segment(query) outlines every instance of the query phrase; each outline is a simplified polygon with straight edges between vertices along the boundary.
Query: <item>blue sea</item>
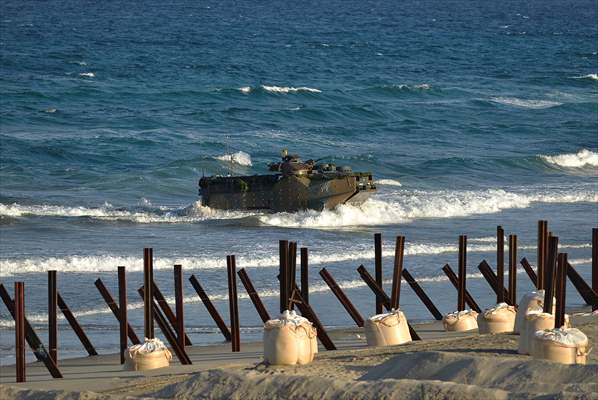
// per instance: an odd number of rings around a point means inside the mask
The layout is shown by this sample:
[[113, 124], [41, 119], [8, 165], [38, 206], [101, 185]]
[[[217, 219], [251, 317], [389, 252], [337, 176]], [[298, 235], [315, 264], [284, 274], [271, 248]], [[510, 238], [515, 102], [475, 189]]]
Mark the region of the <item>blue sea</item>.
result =
[[[142, 284], [143, 247], [154, 247], [156, 282], [171, 301], [173, 294], [172, 264], [182, 263], [186, 277], [195, 274], [228, 321], [226, 254], [236, 254], [238, 267], [246, 268], [271, 314], [278, 308], [278, 241], [286, 238], [310, 249], [311, 304], [327, 327], [350, 327], [352, 321], [317, 273], [325, 266], [366, 318], [374, 313], [374, 298], [355, 270], [361, 263], [373, 271], [373, 233], [383, 233], [385, 286], [389, 290], [396, 235], [406, 235], [405, 264], [444, 314], [456, 309], [456, 292], [440, 269], [447, 262], [456, 269], [459, 234], [468, 234], [468, 287], [483, 308], [495, 304], [495, 297], [476, 267], [482, 259], [496, 265], [496, 225], [519, 237], [518, 255], [535, 264], [537, 220], [544, 218], [582, 277], [590, 278], [591, 228], [598, 226], [598, 8], [595, 0], [419, 1], [210, 1], [165, 2], [6, 1], [0, 15], [0, 279], [12, 294], [13, 281], [25, 280], [27, 317], [47, 344], [47, 270], [57, 269], [59, 292], [75, 313], [100, 353], [116, 353], [119, 341], [117, 322], [93, 285], [99, 276], [116, 296], [116, 266], [128, 267], [130, 317], [139, 334], [143, 323], [142, 302], [135, 290]], [[202, 175], [267, 173], [267, 163], [277, 160], [282, 149], [313, 159], [323, 158], [360, 171], [372, 171], [379, 191], [360, 207], [342, 206], [334, 210], [274, 214], [215, 210], [201, 206], [196, 183]], [[194, 344], [209, 344], [224, 340], [187, 281], [185, 292], [187, 329]], [[261, 338], [261, 321], [239, 282], [242, 342]], [[0, 361], [14, 361], [14, 324], [3, 304], [0, 308]], [[406, 284], [401, 294], [401, 306], [411, 321], [429, 321], [432, 317]], [[82, 347], [61, 316], [59, 358], [84, 355]], [[519, 269], [519, 294], [532, 288], [527, 276]], [[583, 305], [572, 286], [567, 292], [569, 306]]]

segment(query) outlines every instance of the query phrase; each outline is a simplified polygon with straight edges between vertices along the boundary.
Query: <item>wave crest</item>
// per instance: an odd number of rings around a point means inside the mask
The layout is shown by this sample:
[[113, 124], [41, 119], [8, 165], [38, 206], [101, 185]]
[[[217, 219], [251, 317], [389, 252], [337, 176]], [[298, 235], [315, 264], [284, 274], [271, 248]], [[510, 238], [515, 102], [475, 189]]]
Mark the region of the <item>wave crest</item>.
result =
[[598, 167], [598, 153], [594, 152], [587, 149], [582, 149], [575, 153], [571, 153], [551, 156], [545, 155], [540, 155], [539, 157], [548, 163], [551, 164], [566, 168], [582, 168], [587, 166]]
[[585, 79], [594, 80], [598, 80], [598, 74], [596, 73], [592, 74], [588, 74], [580, 76], [572, 77], [575, 79]]
[[219, 156], [213, 157], [216, 159], [227, 162], [232, 162], [244, 166], [253, 166], [252, 162], [251, 157], [248, 153], [241, 151], [234, 153], [226, 154]]
[[550, 108], [562, 105], [563, 103], [558, 102], [554, 101], [543, 100], [521, 99], [514, 97], [493, 97], [489, 99], [493, 102], [505, 105], [519, 107], [519, 108], [536, 109], [541, 109]]
[[[267, 92], [273, 93], [284, 94], [300, 92], [319, 93], [323, 92], [319, 89], [313, 88], [302, 86], [304, 87], [273, 86], [275, 85], [260, 85], [258, 88]], [[247, 94], [257, 89], [250, 86], [246, 86], [238, 89], [240, 92]]]

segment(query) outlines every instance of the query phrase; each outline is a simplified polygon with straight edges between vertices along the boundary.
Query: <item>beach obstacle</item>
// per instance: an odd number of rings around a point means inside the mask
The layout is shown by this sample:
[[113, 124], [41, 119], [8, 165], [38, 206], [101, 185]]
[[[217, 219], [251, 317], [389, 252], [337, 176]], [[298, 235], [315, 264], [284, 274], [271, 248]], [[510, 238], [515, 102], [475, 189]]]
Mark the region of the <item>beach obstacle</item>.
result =
[[238, 303], [236, 279], [236, 259], [234, 255], [229, 255], [227, 258], [227, 275], [228, 287], [229, 309], [231, 337], [231, 342], [232, 352], [240, 352], [240, 332], [238, 308]]
[[443, 324], [446, 331], [468, 331], [478, 329], [477, 320], [477, 312], [471, 309], [467, 310], [465, 306], [466, 278], [467, 237], [464, 235], [460, 235], [459, 238], [458, 263], [458, 284], [457, 311], [446, 315], [443, 319]]
[[189, 279], [193, 287], [198, 295], [202, 301], [208, 312], [214, 321], [224, 337], [226, 341], [231, 341], [231, 333], [228, 327], [209, 298], [207, 294], [198, 280], [195, 275], [191, 275]]
[[[360, 265], [357, 270], [361, 277], [367, 285], [376, 295], [382, 299], [383, 305], [388, 311], [392, 311], [391, 300], [385, 292], [380, 288], [375, 280], [363, 265]], [[413, 327], [407, 322], [408, 329], [412, 340], [421, 340], [420, 336], [417, 333]]]
[[25, 311], [24, 288], [24, 282], [14, 282], [14, 295], [15, 299], [14, 303], [15, 313], [15, 339], [16, 361], [16, 383], [26, 382], [26, 371], [25, 348]]
[[[505, 301], [509, 301], [513, 305], [513, 293], [505, 293], [504, 286], [504, 231], [502, 227], [498, 225], [497, 230], [497, 260], [496, 291], [497, 299], [496, 306], [488, 309], [478, 315], [477, 320], [479, 332], [482, 334], [487, 333], [498, 333], [513, 332], [516, 318], [516, 308], [512, 305], [508, 305]], [[511, 278], [515, 278], [513, 267], [513, 239], [511, 234], [510, 240], [509, 259], [510, 274], [509, 285], [512, 286]]]
[[[177, 338], [179, 335], [179, 327], [181, 327], [181, 334], [184, 340], [181, 340], [181, 346], [192, 345], [192, 344], [189, 338], [184, 332], [184, 317], [179, 322], [178, 313], [180, 312], [181, 317], [183, 317], [182, 279], [182, 271], [178, 272], [181, 282], [177, 284], [177, 274], [176, 270], [182, 266], [175, 266], [174, 270], [175, 272], [175, 311], [177, 306], [182, 309], [176, 313], [176, 315], [166, 300], [158, 286], [153, 281], [152, 288], [152, 295], [158, 306], [162, 311], [168, 322], [174, 331], [177, 332]], [[180, 283], [180, 287], [177, 297], [177, 287]]]
[[127, 294], [126, 271], [125, 266], [117, 266], [119, 302], [120, 316], [119, 322], [120, 356], [120, 364], [125, 364], [125, 353], [128, 347], [128, 324], [127, 301]]
[[543, 220], [539, 220], [538, 223], [537, 246], [537, 289], [539, 290], [544, 289], [544, 272], [547, 254], [548, 252], [548, 225], [547, 221]]
[[510, 304], [516, 307], [517, 305], [517, 300], [516, 296], [517, 290], [517, 235], [511, 234], [509, 237], [509, 281], [508, 285], [509, 303]]
[[342, 290], [332, 276], [326, 269], [327, 268], [323, 268], [318, 272], [322, 278], [326, 283], [336, 297], [354, 321], [358, 327], [364, 327], [364, 320], [362, 316]]
[[55, 270], [49, 270], [48, 273], [48, 335], [49, 345], [48, 347], [50, 356], [56, 365], [58, 365], [58, 358], [57, 354], [58, 348], [57, 313], [57, 278]]
[[243, 267], [237, 273], [251, 300], [255, 308], [263, 323], [264, 323], [271, 319], [269, 314], [266, 308], [260, 298], [256, 290], [247, 273]]
[[534, 271], [526, 257], [523, 257], [520, 261], [520, 263], [523, 267], [526, 273], [530, 279], [533, 285], [533, 286], [537, 288], [538, 283], [537, 282], [538, 280], [536, 272]]
[[[382, 257], [382, 238], [381, 233], [377, 233], [374, 235], [375, 253], [375, 281], [379, 288], [383, 291], [383, 280]], [[383, 311], [383, 301], [378, 294], [376, 297], [375, 310], [375, 314], [381, 314]]]
[[[486, 260], [482, 260], [478, 266], [478, 270], [481, 272], [486, 281], [495, 293], [498, 296], [498, 280], [497, 276], [489, 265]], [[502, 290], [503, 294], [503, 298], [511, 298], [505, 287], [503, 286]]]
[[185, 333], [184, 322], [184, 306], [183, 283], [182, 265], [178, 264], [174, 266], [174, 283], [175, 305], [176, 314], [175, 317], [176, 324], [175, 329], [177, 336], [179, 346], [183, 348], [187, 345], [192, 346], [191, 342]]
[[575, 268], [571, 264], [567, 263], [567, 270], [566, 272], [567, 276], [583, 299], [585, 303], [592, 306], [592, 311], [598, 310], [598, 295], [595, 290], [592, 289], [579, 274]]
[[23, 297], [23, 310], [19, 310], [18, 316], [15, 303], [2, 283], [0, 283], [0, 296], [12, 317], [17, 323], [17, 319], [23, 319], [24, 330], [25, 334], [25, 339], [29, 346], [32, 350], [37, 360], [42, 362], [53, 378], [62, 378], [63, 376], [58, 367], [54, 362], [43, 344], [27, 319], [25, 315], [24, 306], [24, 294]]
[[[442, 269], [445, 274], [454, 287], [458, 290], [459, 286], [458, 278], [452, 269], [449, 264], [445, 264]], [[482, 311], [479, 306], [475, 301], [472, 296], [466, 288], [465, 293], [465, 300], [471, 309], [479, 313]]]
[[[101, 279], [97, 278], [94, 284], [100, 293], [102, 297], [120, 324], [123, 319], [122, 316], [124, 312], [126, 318], [126, 310], [124, 310], [122, 314], [120, 308], [116, 303], [113, 297]], [[127, 335], [133, 344], [139, 344], [141, 343], [139, 339], [132, 326], [127, 322], [125, 317], [124, 321], [125, 321], [127, 325]]]
[[301, 295], [303, 299], [306, 303], [309, 303], [309, 279], [308, 268], [309, 270], [308, 263], [308, 248], [303, 246], [300, 250], [300, 265], [301, 269], [300, 276], [301, 287], [300, 289]]
[[[592, 289], [594, 293], [598, 293], [598, 228], [593, 228], [592, 231]], [[598, 301], [592, 304], [592, 310], [594, 311], [598, 310]]]

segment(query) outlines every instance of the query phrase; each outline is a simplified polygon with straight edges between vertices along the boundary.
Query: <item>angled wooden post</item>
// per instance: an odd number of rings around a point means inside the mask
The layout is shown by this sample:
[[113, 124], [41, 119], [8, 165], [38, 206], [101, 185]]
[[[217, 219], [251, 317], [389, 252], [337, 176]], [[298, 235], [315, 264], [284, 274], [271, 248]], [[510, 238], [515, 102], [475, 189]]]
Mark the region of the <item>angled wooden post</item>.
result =
[[[488, 263], [484, 260], [478, 265], [478, 268], [484, 277], [487, 282], [491, 287], [496, 294], [498, 294], [497, 279], [496, 275]], [[503, 298], [510, 299], [510, 295], [508, 294], [507, 289], [503, 287]]]
[[63, 314], [80, 341], [83, 346], [90, 356], [94, 356], [98, 355], [94, 347], [88, 337], [85, 333], [73, 314], [64, 300], [61, 296], [59, 292], [57, 292], [57, 303], [59, 308]]
[[[121, 319], [121, 312], [119, 308], [111, 294], [103, 283], [99, 277], [94, 283], [96, 287], [119, 323], [120, 323]], [[141, 343], [132, 326], [127, 321], [127, 334], [129, 338], [133, 344], [139, 344]]]
[[[449, 264], [445, 264], [445, 265], [442, 269], [445, 274], [449, 279], [453, 286], [458, 290], [458, 278], [452, 269]], [[479, 306], [475, 301], [472, 296], [466, 288], [465, 295], [465, 302], [469, 305], [471, 309], [479, 313], [482, 312]]]
[[533, 286], [537, 288], [538, 282], [538, 278], [535, 272], [531, 266], [528, 260], [524, 257], [520, 260], [520, 263], [523, 267], [526, 273], [532, 282]]
[[571, 264], [567, 263], [567, 270], [566, 272], [568, 277], [587, 305], [591, 305], [593, 309], [596, 307], [598, 308], [598, 294], [588, 285]]
[[338, 299], [354, 321], [358, 327], [364, 327], [364, 320], [358, 311], [351, 302], [338, 285], [330, 273], [325, 269], [327, 268], [322, 268], [319, 272], [320, 275]]
[[231, 333], [228, 327], [216, 309], [207, 295], [205, 291], [198, 280], [195, 275], [191, 275], [189, 279], [193, 287], [211, 316], [220, 330], [224, 337], [226, 341], [231, 341]]
[[237, 273], [240, 279], [257, 311], [261, 319], [264, 323], [271, 319], [269, 314], [263, 303], [260, 298], [256, 290], [247, 273], [243, 267]]

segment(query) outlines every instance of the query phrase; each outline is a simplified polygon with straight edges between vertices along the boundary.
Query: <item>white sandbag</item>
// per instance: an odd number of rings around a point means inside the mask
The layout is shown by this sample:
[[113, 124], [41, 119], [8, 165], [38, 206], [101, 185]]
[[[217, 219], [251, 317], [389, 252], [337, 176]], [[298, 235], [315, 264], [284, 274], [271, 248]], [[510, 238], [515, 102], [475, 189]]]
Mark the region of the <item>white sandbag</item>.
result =
[[479, 333], [498, 333], [513, 332], [517, 312], [514, 306], [509, 305], [506, 303], [498, 303], [496, 307], [485, 310], [484, 312], [478, 315], [477, 320]]
[[407, 320], [403, 312], [399, 310], [392, 310], [391, 312], [382, 314], [377, 314], [366, 320], [364, 328], [368, 346], [386, 346], [403, 344], [412, 341], [408, 326]]
[[163, 343], [163, 342], [156, 338], [152, 339], [145, 338], [145, 342], [142, 344], [134, 345], [128, 348], [125, 352], [125, 362], [123, 368], [126, 370], [131, 370], [140, 371], [168, 367], [172, 357], [170, 352]]
[[591, 350], [587, 336], [582, 332], [575, 328], [560, 328], [556, 329], [543, 330], [535, 332], [532, 356], [536, 358], [546, 359], [552, 361], [564, 364], [586, 364], [587, 356]]
[[297, 315], [294, 311], [283, 311], [280, 319], [270, 320], [265, 323], [263, 340], [264, 350], [264, 358], [267, 363], [274, 365], [286, 365], [307, 364], [313, 361], [314, 356], [317, 351], [317, 331], [307, 319]]
[[535, 333], [539, 330], [550, 329], [554, 328], [555, 320], [554, 315], [542, 312], [542, 309], [538, 309], [534, 310], [530, 310], [527, 315], [520, 334], [518, 344], [518, 354], [531, 354], [534, 342]]
[[464, 310], [447, 314], [443, 319], [443, 324], [446, 331], [458, 331], [458, 332], [474, 330], [478, 328], [477, 319], [478, 313], [473, 310]]
[[[541, 289], [542, 290], [533, 291], [525, 294], [520, 300], [517, 312], [514, 329], [514, 333], [521, 333], [525, 319], [525, 318], [529, 311], [533, 310], [542, 309], [544, 305], [545, 290]], [[556, 298], [553, 298], [553, 308], [552, 313], [555, 313], [556, 302]]]

